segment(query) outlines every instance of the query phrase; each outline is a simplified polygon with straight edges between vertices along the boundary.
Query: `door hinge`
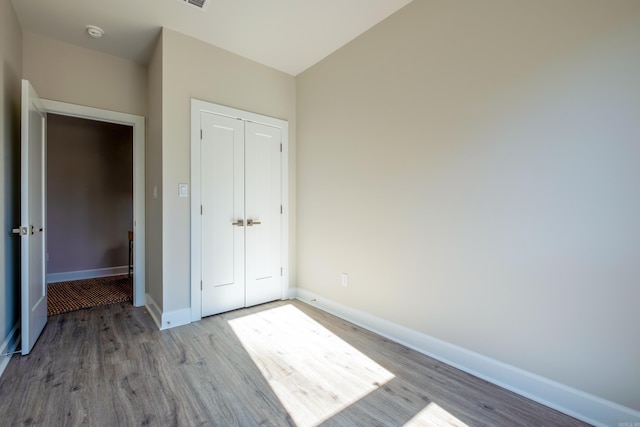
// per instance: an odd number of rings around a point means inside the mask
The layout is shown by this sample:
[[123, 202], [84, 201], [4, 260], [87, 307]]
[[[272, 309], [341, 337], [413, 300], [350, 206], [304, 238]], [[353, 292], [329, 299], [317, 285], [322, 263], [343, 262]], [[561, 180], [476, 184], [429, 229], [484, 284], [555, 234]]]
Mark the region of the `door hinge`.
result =
[[283, 214], [283, 207], [281, 204], [280, 209], [280, 213]]
[[203, 281], [201, 281], [201, 290], [203, 290]]
[[203, 207], [201, 204], [201, 215], [203, 215]]
[[200, 133], [200, 138], [202, 141], [203, 137], [203, 131], [201, 128]]
[[280, 272], [282, 277], [283, 275], [283, 267], [281, 267], [281, 271]]
[[282, 154], [283, 148], [283, 144], [280, 144], [280, 151]]

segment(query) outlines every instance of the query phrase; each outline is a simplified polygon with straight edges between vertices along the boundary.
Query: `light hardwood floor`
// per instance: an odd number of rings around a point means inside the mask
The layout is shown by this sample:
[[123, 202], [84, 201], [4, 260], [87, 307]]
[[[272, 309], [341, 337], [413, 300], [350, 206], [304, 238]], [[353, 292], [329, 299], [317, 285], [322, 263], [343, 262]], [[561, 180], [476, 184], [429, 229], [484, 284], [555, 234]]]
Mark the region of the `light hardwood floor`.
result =
[[401, 426], [405, 425], [532, 426], [581, 426], [585, 424], [404, 347], [298, 301], [280, 301], [211, 317], [189, 325], [159, 332], [144, 309], [125, 304], [114, 304], [52, 317], [30, 356], [12, 358], [0, 381], [0, 425], [186, 426], [199, 425], [239, 426]]

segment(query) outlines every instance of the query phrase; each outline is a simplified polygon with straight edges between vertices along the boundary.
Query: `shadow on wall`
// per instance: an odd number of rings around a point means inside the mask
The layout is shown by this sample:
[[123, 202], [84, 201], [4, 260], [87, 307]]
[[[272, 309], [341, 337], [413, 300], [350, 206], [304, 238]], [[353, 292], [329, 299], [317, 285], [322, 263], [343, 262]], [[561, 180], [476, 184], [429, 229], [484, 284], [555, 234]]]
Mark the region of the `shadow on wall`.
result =
[[5, 285], [3, 298], [6, 324], [9, 329], [18, 321], [20, 310], [20, 238], [11, 234], [10, 230], [20, 225], [20, 187], [20, 134], [21, 104], [20, 79], [5, 59], [3, 63], [3, 104], [2, 108], [5, 113], [2, 118], [4, 122], [2, 140], [3, 166], [3, 212], [5, 236], [3, 240], [3, 258], [4, 272], [3, 278]]

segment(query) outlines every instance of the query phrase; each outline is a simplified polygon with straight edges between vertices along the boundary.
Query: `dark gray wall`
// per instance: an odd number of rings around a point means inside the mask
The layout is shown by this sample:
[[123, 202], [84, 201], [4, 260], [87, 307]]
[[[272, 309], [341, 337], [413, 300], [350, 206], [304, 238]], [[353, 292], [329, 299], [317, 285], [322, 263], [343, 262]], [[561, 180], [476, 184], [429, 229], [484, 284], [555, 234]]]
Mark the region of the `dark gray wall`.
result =
[[132, 230], [133, 218], [133, 190], [132, 127], [52, 114], [48, 114], [47, 126], [47, 204], [48, 240], [47, 247], [49, 255], [48, 274], [115, 267], [128, 264], [128, 230]]

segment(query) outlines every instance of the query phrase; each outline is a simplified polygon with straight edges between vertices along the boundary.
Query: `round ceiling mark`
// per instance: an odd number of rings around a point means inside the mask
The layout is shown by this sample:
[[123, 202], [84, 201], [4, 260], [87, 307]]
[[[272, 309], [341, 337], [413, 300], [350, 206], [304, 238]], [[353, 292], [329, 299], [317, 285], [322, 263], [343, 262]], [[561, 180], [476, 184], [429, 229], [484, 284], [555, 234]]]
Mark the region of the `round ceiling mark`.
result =
[[94, 25], [87, 25], [86, 28], [87, 33], [93, 38], [97, 38], [95, 39], [101, 38], [104, 34], [104, 30]]

